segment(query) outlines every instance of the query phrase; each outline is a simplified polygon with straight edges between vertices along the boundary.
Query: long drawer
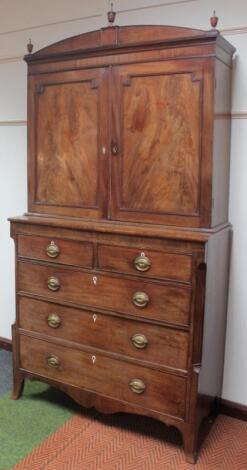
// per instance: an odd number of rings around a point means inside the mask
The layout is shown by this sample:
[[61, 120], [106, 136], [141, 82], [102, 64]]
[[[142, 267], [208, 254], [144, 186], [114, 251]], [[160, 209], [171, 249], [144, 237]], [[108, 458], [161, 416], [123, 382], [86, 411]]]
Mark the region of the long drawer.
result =
[[20, 297], [19, 302], [19, 327], [30, 332], [35, 332], [93, 347], [151, 362], [174, 368], [187, 370], [188, 346], [189, 339], [187, 331], [181, 331], [161, 326], [157, 326], [138, 321], [115, 317], [67, 307], [47, 302]]
[[97, 354], [92, 355], [88, 353], [44, 341], [20, 335], [20, 346], [21, 368], [44, 377], [68, 384], [84, 388], [98, 392], [104, 395], [146, 408], [150, 408], [160, 412], [181, 418], [185, 416], [186, 384], [186, 378], [126, 363]]
[[147, 318], [183, 325], [189, 325], [191, 293], [190, 287], [181, 285], [175, 285], [167, 283], [152, 283], [142, 279], [126, 279], [116, 276], [115, 277], [105, 274], [93, 274], [82, 272], [78, 270], [68, 269], [57, 267], [40, 265], [32, 263], [18, 262], [18, 273], [19, 277], [18, 290], [40, 295], [60, 301], [66, 301], [85, 306], [96, 307]]

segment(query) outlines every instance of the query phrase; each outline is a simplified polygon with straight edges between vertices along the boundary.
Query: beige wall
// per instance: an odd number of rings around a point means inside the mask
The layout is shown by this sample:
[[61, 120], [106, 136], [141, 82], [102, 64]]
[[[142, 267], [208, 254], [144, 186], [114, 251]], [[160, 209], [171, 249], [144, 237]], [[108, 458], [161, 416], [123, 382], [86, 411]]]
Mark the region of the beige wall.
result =
[[[105, 0], [43, 0], [42, 3], [35, 0], [1, 0], [0, 31], [0, 212], [0, 264], [1, 268], [0, 287], [0, 336], [10, 337], [11, 333], [10, 327], [14, 319], [14, 244], [9, 238], [9, 227], [6, 220], [8, 216], [22, 214], [26, 209], [26, 68], [22, 59], [29, 38], [31, 37], [36, 50], [57, 40], [90, 30], [106, 26], [106, 18], [109, 2]], [[233, 98], [232, 108], [233, 117], [231, 153], [231, 174], [230, 219], [234, 226], [233, 248], [232, 252], [226, 352], [223, 397], [247, 405], [247, 343], [246, 339], [247, 323], [246, 307], [247, 303], [246, 273], [247, 259], [246, 243], [247, 239], [247, 211], [245, 205], [247, 198], [247, 29], [247, 4], [246, 0], [156, 0], [116, 0], [114, 8], [118, 11], [117, 24], [171, 24], [205, 29], [209, 29], [209, 18], [214, 8], [220, 18], [219, 27], [228, 40], [238, 47], [234, 63]]]

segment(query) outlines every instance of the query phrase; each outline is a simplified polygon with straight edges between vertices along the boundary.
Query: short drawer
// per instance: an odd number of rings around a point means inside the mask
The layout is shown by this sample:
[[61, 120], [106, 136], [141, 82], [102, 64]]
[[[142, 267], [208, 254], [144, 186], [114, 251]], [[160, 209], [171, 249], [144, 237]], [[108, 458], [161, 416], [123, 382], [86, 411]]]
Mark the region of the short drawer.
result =
[[144, 250], [137, 248], [131, 248], [123, 246], [114, 246], [99, 244], [98, 247], [98, 265], [100, 269], [122, 273], [138, 274], [147, 277], [162, 278], [170, 280], [174, 280], [184, 282], [191, 282], [192, 270], [192, 256], [188, 255], [173, 253], [167, 253], [162, 251]]
[[177, 417], [183, 418], [185, 414], [186, 386], [186, 378], [166, 373], [118, 360], [106, 357], [100, 354], [90, 354], [86, 352], [21, 335], [20, 340], [20, 354], [21, 368], [44, 377], [94, 391], [119, 400], [138, 406], [154, 410]]
[[97, 275], [66, 268], [44, 266], [33, 263], [18, 262], [18, 287], [20, 291], [41, 295], [54, 300], [59, 303], [59, 301], [66, 301], [87, 307], [88, 306], [100, 308], [141, 317], [159, 320], [175, 324], [188, 325], [190, 316], [190, 307], [191, 291], [190, 287], [183, 285], [174, 285], [167, 283], [149, 282], [143, 279], [126, 279], [116, 276], [115, 277], [105, 274]]
[[134, 358], [155, 363], [174, 368], [185, 370], [187, 369], [188, 348], [188, 333], [184, 331], [176, 330], [170, 328], [148, 324], [143, 322], [110, 316], [84, 310], [80, 310], [46, 302], [20, 297], [19, 302], [19, 327], [23, 329], [82, 344], [120, 354], [130, 356]]
[[54, 238], [53, 239], [44, 237], [19, 235], [18, 238], [18, 256], [26, 258], [52, 262], [83, 267], [90, 269], [93, 263], [93, 245], [89, 242], [82, 242], [64, 239]]

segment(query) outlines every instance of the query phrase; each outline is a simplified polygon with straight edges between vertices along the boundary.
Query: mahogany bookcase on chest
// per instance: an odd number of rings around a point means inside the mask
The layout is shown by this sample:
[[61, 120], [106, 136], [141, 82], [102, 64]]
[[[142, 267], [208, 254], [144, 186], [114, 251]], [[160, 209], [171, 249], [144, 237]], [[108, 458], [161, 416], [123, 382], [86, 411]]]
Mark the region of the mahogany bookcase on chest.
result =
[[221, 393], [226, 316], [230, 228], [228, 214], [231, 65], [234, 49], [215, 29], [207, 32], [188, 28], [161, 26], [131, 26], [106, 28], [64, 40], [25, 57], [28, 64], [28, 214], [11, 219], [11, 233], [16, 245], [17, 318], [13, 327], [14, 381], [13, 399], [20, 396], [25, 378], [37, 378], [63, 390], [83, 406], [96, 408], [104, 413], [126, 412], [146, 415], [177, 427], [182, 432], [187, 461], [196, 461], [199, 427]]

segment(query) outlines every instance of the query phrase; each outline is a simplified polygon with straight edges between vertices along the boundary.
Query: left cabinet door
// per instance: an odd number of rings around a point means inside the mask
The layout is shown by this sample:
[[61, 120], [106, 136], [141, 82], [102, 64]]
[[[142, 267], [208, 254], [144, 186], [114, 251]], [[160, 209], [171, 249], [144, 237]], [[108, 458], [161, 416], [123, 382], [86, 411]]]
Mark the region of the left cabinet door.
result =
[[29, 77], [29, 110], [28, 114], [29, 170], [29, 212], [57, 215], [70, 217], [99, 218], [105, 217], [107, 211], [108, 175], [108, 70], [104, 68], [92, 69], [52, 73]]

